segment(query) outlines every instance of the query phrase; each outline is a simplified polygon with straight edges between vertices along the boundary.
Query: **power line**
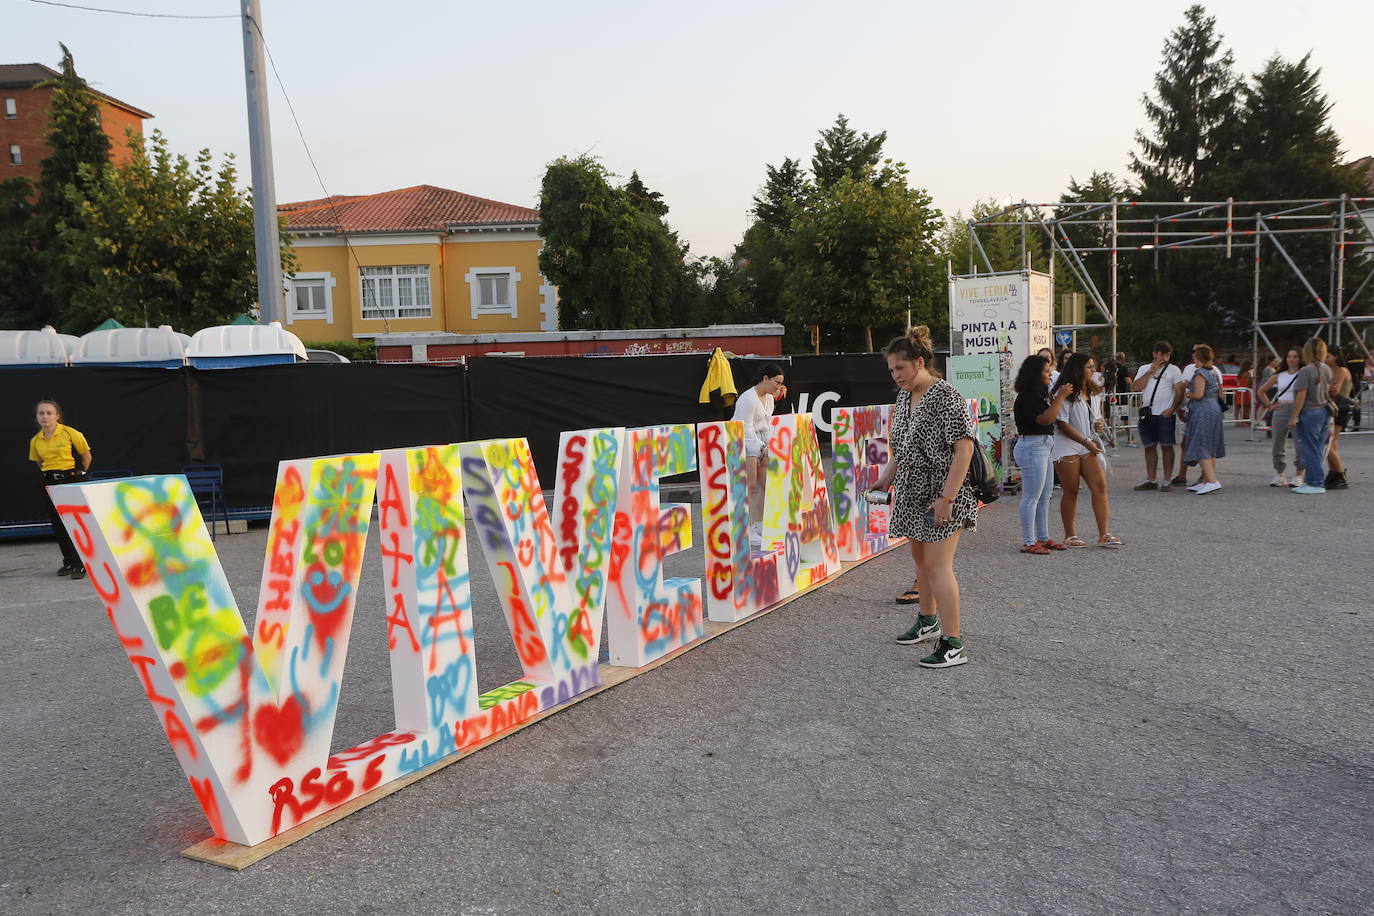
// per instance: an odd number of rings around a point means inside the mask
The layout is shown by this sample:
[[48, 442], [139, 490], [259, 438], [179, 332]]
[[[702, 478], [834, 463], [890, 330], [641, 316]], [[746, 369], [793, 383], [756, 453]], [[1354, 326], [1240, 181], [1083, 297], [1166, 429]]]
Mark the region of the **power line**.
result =
[[[326, 186], [309, 145], [289, 94], [286, 89], [265, 36], [255, 18], [247, 17], [261, 40], [275, 79], [286, 103], [304, 150], [320, 187], [326, 198], [333, 198]], [[149, 18], [196, 20], [217, 20], [242, 18], [239, 14], [219, 15], [189, 15], [137, 12], [93, 7], [50, 0], [28, 0], [37, 4], [95, 12]], [[345, 231], [342, 236], [347, 250], [355, 265], [360, 269], [362, 265]], [[389, 333], [389, 321], [383, 317], [384, 326]]]
[[54, 0], [28, 0], [31, 2], [43, 5], [95, 12], [122, 15], [145, 18], [156, 18], [190, 20], [235, 19], [240, 17], [236, 14], [214, 15], [190, 15], [140, 12], [93, 7], [61, 2]]
[[[326, 186], [309, 146], [289, 95], [281, 78], [266, 38], [255, 18], [248, 17], [262, 44], [275, 79], [285, 101], [303, 147], [321, 190], [328, 200], [333, 198]], [[341, 235], [348, 253], [361, 274], [362, 265], [349, 239], [346, 230]], [[382, 320], [386, 333], [390, 333], [389, 320], [383, 315]]]

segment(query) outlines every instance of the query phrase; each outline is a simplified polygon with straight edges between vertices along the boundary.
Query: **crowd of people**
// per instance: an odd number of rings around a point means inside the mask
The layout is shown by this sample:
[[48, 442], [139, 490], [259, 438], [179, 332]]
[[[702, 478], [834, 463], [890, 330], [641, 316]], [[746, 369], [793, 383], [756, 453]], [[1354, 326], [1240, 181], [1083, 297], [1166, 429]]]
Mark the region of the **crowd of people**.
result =
[[[1212, 346], [1195, 344], [1188, 367], [1174, 365], [1172, 345], [1161, 340], [1153, 349], [1153, 359], [1131, 375], [1120, 352], [1100, 368], [1091, 354], [1063, 353], [1056, 367], [1053, 353], [1045, 349], [1025, 360], [1017, 370], [1013, 411], [1017, 437], [1012, 454], [1022, 477], [1019, 513], [1023, 553], [1039, 555], [1091, 545], [1075, 530], [1079, 491], [1087, 486], [1100, 548], [1119, 549], [1123, 542], [1110, 531], [1109, 471], [1101, 434], [1121, 416], [1109, 394], [1143, 393], [1136, 429], [1143, 446], [1147, 477], [1135, 490], [1171, 491], [1176, 485], [1201, 496], [1222, 490], [1217, 463], [1225, 457], [1223, 378]], [[961, 535], [976, 528], [979, 504], [968, 478], [977, 432], [961, 395], [935, 372], [928, 330], [916, 327], [907, 337], [894, 339], [884, 351], [891, 375], [899, 389], [889, 428], [891, 459], [867, 497], [872, 502], [892, 501], [889, 535], [908, 537], [916, 574], [912, 586], [896, 598], [898, 604], [920, 604], [913, 625], [896, 639], [903, 645], [935, 640], [934, 651], [918, 660], [923, 667], [942, 668], [965, 664], [970, 656], [960, 635], [959, 590], [952, 566]], [[1291, 493], [1307, 495], [1347, 485], [1336, 437], [1351, 417], [1353, 376], [1320, 338], [1313, 338], [1255, 376], [1251, 367], [1241, 366], [1237, 381], [1246, 396], [1234, 399], [1248, 411], [1257, 403], [1273, 426], [1276, 486], [1284, 485], [1283, 443], [1290, 434], [1296, 439], [1302, 482], [1292, 481]], [[1060, 507], [1063, 541], [1050, 536], [1049, 507], [1057, 481], [1062, 490]], [[1187, 467], [1198, 467], [1200, 478], [1190, 486], [1185, 477]]]
[[[1163, 340], [1154, 346], [1152, 360], [1131, 376], [1120, 353], [1099, 368], [1093, 355], [1065, 352], [1057, 363], [1047, 348], [1027, 358], [1016, 372], [1014, 414], [1017, 438], [1012, 454], [1022, 477], [1019, 511], [1023, 553], [1040, 555], [1089, 545], [1075, 527], [1080, 488], [1087, 488], [1097, 532], [1095, 545], [1108, 550], [1123, 544], [1111, 531], [1107, 460], [1101, 436], [1108, 422], [1105, 393], [1143, 393], [1137, 424], [1147, 476], [1135, 489], [1167, 491], [1179, 485], [1200, 496], [1221, 490], [1216, 463], [1226, 455], [1220, 373], [1211, 346], [1196, 344], [1186, 369], [1172, 363], [1172, 346]], [[891, 503], [889, 535], [908, 538], [916, 573], [911, 587], [896, 598], [899, 604], [920, 605], [913, 625], [896, 639], [901, 644], [936, 643], [918, 664], [935, 669], [963, 665], [970, 658], [960, 635], [960, 595], [953, 562], [962, 533], [976, 529], [979, 501], [968, 473], [978, 436], [963, 396], [937, 372], [929, 329], [921, 326], [892, 341], [883, 352], [898, 393], [890, 418], [888, 463], [866, 499]], [[1263, 367], [1252, 393], [1271, 425], [1274, 485], [1306, 496], [1348, 486], [1337, 438], [1357, 409], [1352, 372], [1321, 338], [1313, 338]], [[774, 398], [785, 396], [783, 370], [767, 362], [736, 402], [734, 418], [743, 422], [752, 546], [759, 544]], [[63, 423], [61, 407], [50, 399], [36, 404], [37, 431], [28, 448], [45, 486], [84, 480], [93, 456], [83, 433]], [[49, 497], [52, 526], [64, 559], [58, 575], [81, 579], [87, 572]], [[1049, 508], [1056, 482], [1062, 489], [1060, 508], [1063, 541], [1050, 537]], [[1294, 477], [1288, 478], [1285, 450], [1289, 436], [1295, 440]], [[1200, 479], [1189, 487], [1184, 476], [1187, 465], [1200, 468]]]

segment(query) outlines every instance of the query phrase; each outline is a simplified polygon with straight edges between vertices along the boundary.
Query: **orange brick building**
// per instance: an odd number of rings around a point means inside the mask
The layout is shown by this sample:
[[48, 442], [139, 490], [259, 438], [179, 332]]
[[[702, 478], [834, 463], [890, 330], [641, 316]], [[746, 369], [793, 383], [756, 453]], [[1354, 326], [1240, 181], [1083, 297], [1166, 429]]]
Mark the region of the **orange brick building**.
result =
[[[61, 73], [41, 64], [30, 63], [0, 65], [0, 180], [24, 176], [36, 182], [40, 174], [40, 164], [47, 155], [48, 111], [53, 89], [39, 84], [60, 77]], [[143, 121], [154, 115], [92, 89], [92, 93], [99, 106], [102, 127], [111, 140], [111, 160], [117, 165], [126, 164], [130, 158], [125, 130], [131, 129], [141, 138], [143, 131]]]

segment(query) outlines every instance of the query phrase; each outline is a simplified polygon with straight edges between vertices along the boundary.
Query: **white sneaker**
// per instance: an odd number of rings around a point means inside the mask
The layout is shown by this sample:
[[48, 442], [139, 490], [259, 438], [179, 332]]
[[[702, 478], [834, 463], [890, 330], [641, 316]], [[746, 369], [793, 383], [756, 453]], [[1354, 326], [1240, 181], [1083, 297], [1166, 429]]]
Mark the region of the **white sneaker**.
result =
[[1285, 487], [1289, 486], [1288, 480], [1281, 474], [1275, 476], [1269, 483], [1269, 487]]
[[1204, 483], [1197, 487], [1194, 491], [1197, 495], [1206, 495], [1220, 490], [1222, 486], [1218, 481], [1211, 483]]
[[1196, 493], [1206, 484], [1202, 481], [1199, 481], [1198, 483], [1191, 485], [1186, 488], [1190, 492]]

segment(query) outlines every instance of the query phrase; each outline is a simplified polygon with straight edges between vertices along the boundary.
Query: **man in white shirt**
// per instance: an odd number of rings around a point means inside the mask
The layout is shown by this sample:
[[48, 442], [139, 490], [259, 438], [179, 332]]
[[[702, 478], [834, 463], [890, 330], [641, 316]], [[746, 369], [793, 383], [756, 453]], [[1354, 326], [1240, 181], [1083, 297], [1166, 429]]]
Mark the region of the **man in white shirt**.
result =
[[[1144, 447], [1147, 480], [1136, 486], [1136, 490], [1158, 490], [1166, 492], [1172, 489], [1171, 479], [1175, 460], [1176, 412], [1185, 391], [1181, 370], [1170, 362], [1172, 347], [1166, 340], [1155, 344], [1152, 362], [1141, 367], [1131, 384], [1132, 391], [1145, 393], [1137, 427]], [[1161, 449], [1163, 453], [1163, 484], [1157, 483]]]

